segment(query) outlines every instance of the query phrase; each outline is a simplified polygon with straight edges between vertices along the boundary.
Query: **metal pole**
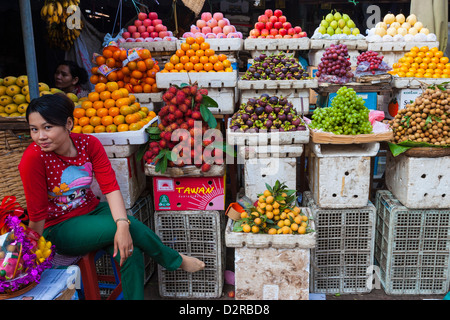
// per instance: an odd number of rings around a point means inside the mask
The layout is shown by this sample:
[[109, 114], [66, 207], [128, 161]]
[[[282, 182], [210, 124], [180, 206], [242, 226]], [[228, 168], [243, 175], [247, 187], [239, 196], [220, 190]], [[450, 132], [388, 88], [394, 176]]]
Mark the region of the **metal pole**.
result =
[[21, 21], [23, 37], [25, 53], [26, 66], [28, 78], [29, 91], [30, 95], [30, 99], [33, 99], [39, 97], [38, 79], [36, 58], [34, 40], [30, 0], [19, 0], [20, 7]]

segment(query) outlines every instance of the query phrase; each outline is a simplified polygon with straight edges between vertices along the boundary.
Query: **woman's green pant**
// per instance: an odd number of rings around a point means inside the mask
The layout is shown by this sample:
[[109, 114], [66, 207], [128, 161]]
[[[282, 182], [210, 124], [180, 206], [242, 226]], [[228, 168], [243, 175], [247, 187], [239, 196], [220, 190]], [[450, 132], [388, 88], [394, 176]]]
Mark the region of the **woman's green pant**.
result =
[[[112, 256], [114, 251], [114, 238], [116, 231], [116, 225], [112, 217], [108, 204], [102, 201], [93, 211], [85, 215], [71, 218], [59, 224], [45, 229], [43, 234], [46, 239], [54, 244], [57, 252], [66, 255], [83, 255], [95, 250], [103, 249]], [[159, 264], [168, 270], [175, 270], [181, 266], [182, 258], [178, 252], [164, 245], [159, 238], [151, 229], [132, 216], [128, 216], [131, 222], [130, 227], [130, 233], [133, 240], [133, 244], [134, 250], [132, 255], [125, 261], [120, 270], [122, 287], [124, 299], [129, 300], [144, 300], [144, 261], [142, 252], [144, 252]], [[116, 262], [120, 262], [120, 254], [119, 251], [115, 258]]]

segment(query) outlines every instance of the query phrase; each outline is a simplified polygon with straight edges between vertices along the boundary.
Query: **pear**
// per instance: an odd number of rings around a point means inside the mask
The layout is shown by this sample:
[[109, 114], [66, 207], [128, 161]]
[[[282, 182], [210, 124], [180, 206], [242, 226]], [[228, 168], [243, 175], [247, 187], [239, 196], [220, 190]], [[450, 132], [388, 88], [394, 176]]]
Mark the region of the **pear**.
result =
[[422, 28], [420, 31], [420, 33], [427, 35], [430, 33], [428, 28]]
[[329, 23], [334, 20], [334, 15], [331, 13], [330, 13], [326, 16], [325, 20]]
[[385, 22], [381, 21], [382, 22], [378, 22], [375, 27], [376, 28], [380, 27], [386, 29], [387, 29], [387, 24]]
[[402, 25], [398, 22], [392, 22], [394, 23], [390, 24], [390, 27], [392, 27], [396, 29], [400, 28], [401, 26]]
[[318, 30], [321, 34], [323, 34], [327, 33], [327, 28], [323, 26], [320, 26]]
[[418, 34], [420, 32], [414, 27], [413, 27], [409, 29], [408, 32], [409, 34], [414, 35]]
[[420, 31], [424, 26], [423, 25], [419, 20], [418, 22], [416, 22], [413, 26]]
[[411, 26], [414, 26], [417, 21], [417, 19], [416, 15], [412, 14], [411, 14], [406, 18], [406, 22], [410, 23]]
[[345, 26], [342, 30], [343, 33], [347, 35], [351, 35], [351, 29], [347, 26]]
[[328, 28], [329, 24], [330, 23], [326, 20], [322, 20], [320, 26], [323, 26], [325, 29]]
[[342, 17], [342, 15], [338, 12], [337, 11], [334, 15], [334, 19], [337, 21], [339, 21]]
[[401, 27], [397, 29], [397, 33], [402, 35], [403, 36], [404, 36], [409, 32], [404, 28]]
[[337, 27], [335, 31], [335, 34], [342, 34], [343, 33], [341, 28], [339, 27]]
[[330, 25], [327, 29], [327, 34], [331, 35], [330, 36], [334, 35], [334, 30]]
[[340, 19], [338, 22], [338, 27], [342, 29], [346, 26], [346, 21], [344, 19]]
[[338, 26], [338, 22], [335, 20], [333, 20], [330, 24], [331, 27], [335, 30]]
[[356, 26], [353, 20], [349, 19], [351, 20], [347, 21], [347, 26], [351, 29], [356, 27]]
[[378, 27], [379, 28], [375, 28], [375, 34], [381, 36], [379, 37], [383, 37], [387, 33], [386, 29]]
[[347, 22], [348, 21], [350, 20], [350, 16], [346, 14], [343, 14], [342, 19]]
[[395, 15], [391, 13], [388, 14], [384, 17], [383, 22], [384, 22], [388, 25], [393, 24], [391, 23], [395, 22]]
[[389, 27], [391, 28], [388, 28], [386, 34], [391, 36], [394, 37], [397, 33], [397, 29], [393, 27]]
[[404, 23], [406, 19], [404, 15], [402, 14], [398, 14], [395, 18], [395, 20], [401, 24], [403, 24]]
[[357, 28], [355, 28], [352, 30], [352, 34], [355, 35], [355, 36], [360, 34], [360, 30]]

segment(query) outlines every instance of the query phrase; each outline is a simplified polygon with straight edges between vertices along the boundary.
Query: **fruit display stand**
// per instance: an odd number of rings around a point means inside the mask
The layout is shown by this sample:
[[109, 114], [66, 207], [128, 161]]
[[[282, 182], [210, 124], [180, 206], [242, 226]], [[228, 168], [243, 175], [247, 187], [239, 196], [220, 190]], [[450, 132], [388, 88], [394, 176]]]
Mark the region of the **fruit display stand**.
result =
[[384, 56], [384, 60], [390, 67], [395, 63], [408, 52], [414, 47], [420, 47], [424, 46], [433, 47], [439, 47], [439, 42], [435, 41], [421, 42], [407, 41], [409, 42], [383, 42], [368, 42], [367, 49], [377, 52]]
[[[450, 196], [448, 192], [450, 189], [450, 153], [447, 149], [438, 150], [442, 148], [429, 148], [428, 152], [410, 156], [408, 153], [415, 148], [394, 157], [391, 152], [387, 152], [386, 165], [386, 187], [404, 206], [410, 209], [446, 209], [450, 208]], [[435, 154], [435, 152], [441, 153], [443, 154]], [[443, 153], [441, 151], [448, 151]]]
[[288, 54], [295, 55], [299, 51], [305, 51], [310, 49], [310, 39], [305, 37], [303, 38], [277, 39], [272, 39], [248, 38], [244, 40], [244, 50], [250, 52], [252, 58], [256, 57], [263, 53], [274, 53], [285, 52]]
[[310, 142], [307, 150], [308, 162], [308, 178], [309, 186], [316, 204], [321, 208], [333, 208], [337, 209], [346, 208], [358, 208], [366, 206], [369, 199], [371, 158], [377, 155], [379, 148], [379, 142], [352, 144], [345, 145], [341, 144], [318, 144]]
[[212, 210], [210, 211], [155, 211], [155, 232], [164, 244], [174, 249], [180, 253], [197, 258], [205, 263], [205, 269], [194, 273], [189, 273], [180, 269], [173, 271], [169, 271], [158, 265], [158, 277], [159, 293], [161, 297], [176, 298], [221, 298], [224, 281], [225, 261], [223, 233], [224, 216], [220, 211]]
[[288, 98], [292, 103], [296, 111], [301, 114], [306, 114], [309, 110], [309, 103], [310, 89], [318, 88], [318, 83], [316, 79], [310, 79], [308, 80], [238, 80], [237, 86], [240, 91], [240, 99], [241, 103], [248, 100], [250, 98], [256, 98], [260, 97], [262, 93], [266, 93], [272, 96], [280, 96]]
[[389, 190], [379, 190], [376, 195], [377, 218], [375, 241], [375, 263], [379, 270], [377, 274], [384, 290], [389, 295], [410, 295], [433, 294], [444, 294], [448, 292], [450, 281], [450, 270], [449, 266], [450, 254], [450, 240], [448, 236], [450, 232], [450, 209], [411, 209], [404, 206]]
[[355, 294], [372, 292], [367, 285], [369, 268], [373, 265], [374, 257], [375, 221], [376, 208], [369, 200], [362, 208], [346, 208], [342, 209], [332, 208], [328, 209], [317, 206], [310, 191], [304, 191], [302, 201], [303, 205], [309, 209], [315, 222], [316, 238], [316, 245], [311, 251], [311, 263], [314, 267], [310, 274], [310, 291], [315, 293], [338, 294]]
[[183, 83], [193, 83], [197, 82], [198, 88], [204, 88], [208, 90], [208, 96], [215, 100], [218, 104], [218, 108], [210, 108], [210, 111], [214, 114], [230, 114], [234, 113], [236, 93], [235, 92], [235, 88], [237, 84], [237, 73], [234, 69], [232, 72], [220, 72], [198, 73], [156, 73], [156, 81], [158, 88], [166, 89], [173, 85], [180, 85]]
[[[233, 220], [229, 219], [225, 231], [225, 246], [234, 248], [235, 254], [235, 285], [236, 299], [241, 300], [309, 300], [310, 251], [316, 246], [316, 232], [304, 234], [256, 234], [233, 232]], [[300, 208], [310, 218], [312, 212], [307, 208]], [[310, 228], [315, 229], [312, 219]], [[255, 272], [255, 266], [258, 266], [258, 272]], [[261, 277], [262, 273], [266, 276]]]

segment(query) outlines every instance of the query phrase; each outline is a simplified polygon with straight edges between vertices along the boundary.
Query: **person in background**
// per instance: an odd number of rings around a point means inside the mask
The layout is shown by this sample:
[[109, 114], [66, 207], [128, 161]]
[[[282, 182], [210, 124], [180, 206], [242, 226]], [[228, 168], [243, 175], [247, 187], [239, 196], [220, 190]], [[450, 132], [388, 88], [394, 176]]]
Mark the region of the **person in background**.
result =
[[80, 67], [72, 61], [65, 60], [59, 63], [57, 67], [54, 75], [55, 87], [61, 90], [66, 93], [74, 93], [79, 98], [86, 97], [89, 93], [89, 91], [82, 88], [82, 87], [88, 80], [88, 74], [85, 69]]
[[[143, 252], [169, 271], [180, 268], [188, 273], [202, 270], [205, 266], [204, 262], [194, 257], [186, 256], [163, 244], [161, 240], [154, 232], [135, 217], [127, 215], [122, 195], [111, 163], [101, 142], [93, 135], [72, 133], [74, 104], [67, 96], [61, 93], [46, 95], [32, 100], [26, 111], [26, 119], [30, 128], [30, 134], [34, 142], [25, 150], [18, 168], [23, 184], [29, 218], [29, 227], [43, 236], [54, 244], [57, 252], [64, 255], [79, 256], [104, 248], [120, 265], [121, 280], [124, 300], [144, 300], [144, 265]], [[100, 202], [91, 189], [94, 175], [102, 192], [106, 197], [107, 202]]]

